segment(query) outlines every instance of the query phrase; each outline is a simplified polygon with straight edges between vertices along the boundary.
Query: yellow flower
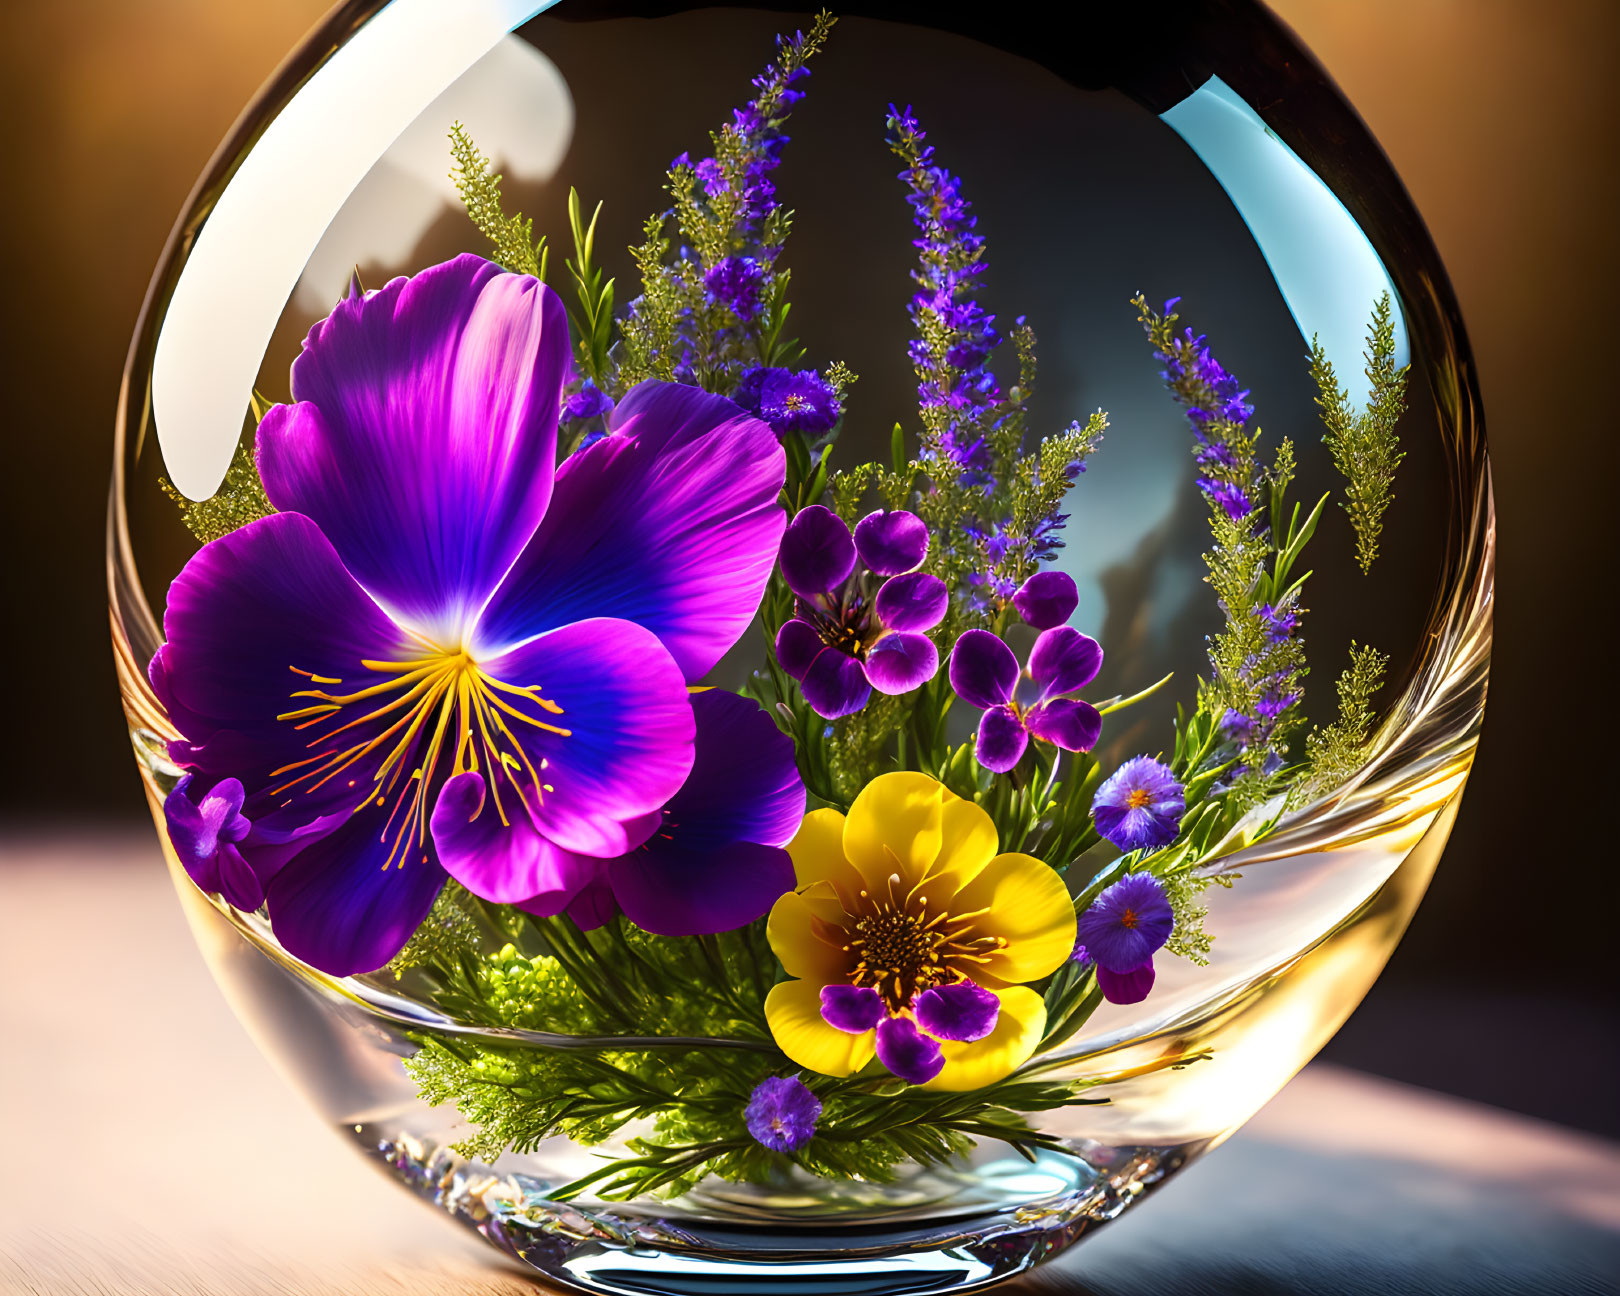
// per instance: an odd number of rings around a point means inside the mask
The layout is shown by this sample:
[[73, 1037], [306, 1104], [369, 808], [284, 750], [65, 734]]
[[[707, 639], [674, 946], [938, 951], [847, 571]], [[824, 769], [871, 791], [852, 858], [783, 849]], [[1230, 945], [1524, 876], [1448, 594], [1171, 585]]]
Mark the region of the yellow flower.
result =
[[1068, 890], [1054, 869], [1027, 854], [999, 854], [995, 825], [983, 810], [922, 773], [898, 772], [876, 778], [859, 794], [847, 817], [827, 808], [809, 813], [789, 847], [799, 889], [778, 899], [768, 919], [768, 940], [792, 980], [774, 986], [766, 1000], [766, 1016], [778, 1046], [799, 1066], [836, 1077], [854, 1073], [875, 1055], [900, 1078], [949, 1091], [976, 1089], [1005, 1077], [1031, 1056], [1046, 1027], [1042, 997], [1022, 983], [1050, 975], [1073, 953], [1077, 922]]

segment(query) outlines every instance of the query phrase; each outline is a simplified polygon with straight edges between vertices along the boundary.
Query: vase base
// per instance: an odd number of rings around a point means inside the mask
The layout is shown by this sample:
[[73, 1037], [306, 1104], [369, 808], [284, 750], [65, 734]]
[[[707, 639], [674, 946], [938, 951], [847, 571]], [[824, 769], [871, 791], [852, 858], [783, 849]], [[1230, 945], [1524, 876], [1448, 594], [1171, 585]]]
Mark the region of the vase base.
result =
[[598, 1296], [933, 1296], [981, 1291], [1057, 1255], [1140, 1199], [1204, 1149], [1192, 1146], [1111, 1150], [1106, 1171], [1079, 1157], [1041, 1154], [1032, 1170], [1063, 1171], [1071, 1187], [1038, 1203], [891, 1219], [851, 1219], [843, 1226], [822, 1218], [815, 1227], [666, 1216], [610, 1204], [557, 1202], [544, 1196], [544, 1187], [522, 1175], [502, 1175], [408, 1136], [380, 1137], [377, 1128], [349, 1126], [347, 1131], [388, 1174], [507, 1255], [567, 1290]]

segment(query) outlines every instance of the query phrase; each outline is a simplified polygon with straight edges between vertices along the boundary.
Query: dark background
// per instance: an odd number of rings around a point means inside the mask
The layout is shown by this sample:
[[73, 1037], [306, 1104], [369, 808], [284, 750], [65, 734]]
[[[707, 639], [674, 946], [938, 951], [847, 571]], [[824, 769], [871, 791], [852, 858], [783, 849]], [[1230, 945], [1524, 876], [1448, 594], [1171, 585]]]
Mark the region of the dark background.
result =
[[[1620, 50], [1620, 7], [1606, 1], [1286, 0], [1275, 7], [1317, 53], [1391, 155], [1449, 266], [1477, 356], [1491, 443], [1501, 538], [1493, 693], [1481, 754], [1443, 867], [1388, 972], [1326, 1053], [1342, 1063], [1617, 1134], [1612, 943], [1602, 920], [1613, 904], [1615, 855], [1602, 828], [1616, 761], [1604, 747], [1613, 542], [1600, 535], [1617, 483], [1606, 315], [1617, 282], [1614, 55]], [[3, 506], [6, 679], [12, 700], [11, 731], [0, 758], [0, 853], [8, 834], [148, 830], [118, 710], [107, 639], [101, 552], [112, 419], [125, 344], [166, 232], [197, 172], [255, 86], [325, 8], [318, 0], [246, 6], [208, 0], [68, 0], [0, 11], [0, 103], [6, 115], [1, 374], [7, 422]]]

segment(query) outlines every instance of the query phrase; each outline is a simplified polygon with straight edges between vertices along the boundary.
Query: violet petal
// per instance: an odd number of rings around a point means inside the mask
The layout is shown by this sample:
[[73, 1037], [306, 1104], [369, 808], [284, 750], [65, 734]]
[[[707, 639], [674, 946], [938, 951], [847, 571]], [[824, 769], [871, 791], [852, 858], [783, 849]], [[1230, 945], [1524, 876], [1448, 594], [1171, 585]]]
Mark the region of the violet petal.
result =
[[880, 692], [890, 695], [900, 695], [919, 687], [934, 676], [938, 669], [938, 650], [931, 640], [921, 634], [896, 632], [886, 635], [877, 642], [868, 653], [864, 664], [866, 677], [872, 686]]
[[876, 595], [875, 608], [879, 621], [888, 628], [899, 631], [921, 632], [932, 629], [942, 620], [948, 608], [949, 596], [944, 581], [928, 573], [914, 572], [893, 577], [885, 582]]
[[1107, 1001], [1114, 1004], [1127, 1005], [1141, 1002], [1146, 999], [1154, 984], [1157, 975], [1150, 960], [1141, 966], [1122, 973], [1112, 971], [1100, 964], [1096, 967], [1098, 985]]
[[913, 1001], [913, 1010], [918, 1027], [928, 1035], [940, 1040], [959, 1041], [975, 1041], [987, 1037], [994, 1029], [999, 1016], [1000, 998], [968, 980], [926, 990]]
[[801, 689], [807, 702], [823, 719], [835, 719], [855, 712], [864, 707], [871, 694], [871, 686], [860, 662], [847, 654], [831, 648], [824, 648], [814, 661], [801, 682]]
[[347, 297], [311, 330], [291, 371], [294, 404], [272, 407], [257, 430], [258, 462], [267, 495], [279, 510], [304, 514], [320, 527], [355, 578], [392, 611], [424, 630], [458, 634], [489, 597], [544, 515], [552, 495], [559, 402], [571, 355], [562, 299], [531, 277], [510, 274], [482, 258], [464, 254], [367, 295]]
[[798, 511], [782, 538], [779, 560], [784, 580], [798, 597], [810, 600], [840, 586], [854, 569], [856, 550], [847, 525], [827, 508], [816, 505]]
[[1099, 739], [1103, 718], [1094, 706], [1083, 701], [1064, 698], [1056, 698], [1031, 708], [1024, 718], [1030, 734], [1066, 751], [1075, 752], [1089, 751]]
[[1031, 679], [1041, 689], [1043, 697], [1055, 697], [1078, 691], [1096, 677], [1103, 660], [1103, 652], [1096, 640], [1070, 627], [1060, 626], [1043, 632], [1037, 639], [1030, 653], [1028, 668]]
[[929, 542], [929, 532], [925, 523], [915, 514], [905, 510], [878, 510], [859, 520], [854, 532], [854, 543], [864, 565], [876, 575], [888, 577], [910, 572], [921, 564], [926, 556]]
[[881, 996], [875, 988], [830, 983], [820, 991], [823, 1019], [837, 1030], [852, 1034], [862, 1034], [877, 1027], [888, 1015]]
[[[653, 632], [627, 621], [599, 617], [552, 630], [479, 666], [484, 675], [511, 687], [533, 687], [562, 710], [553, 714], [518, 694], [508, 693], [505, 701], [534, 723], [509, 723], [527, 761], [524, 769], [502, 773], [503, 789], [515, 780], [528, 787], [528, 769], [543, 771], [544, 795], [529, 794], [530, 814], [535, 828], [561, 849], [597, 857], [615, 856], [632, 847], [631, 822], [662, 808], [683, 784], [693, 764], [695, 721], [681, 670]], [[503, 801], [510, 806], [518, 799], [512, 791], [502, 790]], [[490, 873], [480, 870], [479, 885], [492, 885]], [[493, 805], [484, 806], [483, 816], [499, 819]]]
[[1065, 624], [1078, 606], [1079, 598], [1076, 583], [1068, 573], [1055, 570], [1034, 573], [1013, 595], [1014, 606], [1023, 620], [1037, 630], [1046, 630]]
[[876, 1051], [878, 1058], [891, 1073], [910, 1084], [923, 1084], [937, 1076], [944, 1066], [943, 1052], [937, 1042], [919, 1033], [913, 1022], [905, 1018], [889, 1017], [878, 1024], [876, 1034]]
[[949, 666], [949, 678], [953, 691], [971, 705], [987, 710], [1012, 700], [1019, 676], [1018, 663], [1010, 648], [990, 631], [971, 628], [959, 637], [952, 651]]
[[735, 930], [765, 915], [777, 899], [794, 888], [795, 877], [791, 858], [782, 847], [739, 841], [707, 845], [700, 850], [664, 842], [656, 835], [643, 846], [607, 863], [606, 872], [616, 900], [628, 919], [643, 930], [662, 936], [688, 936]]
[[975, 745], [975, 757], [981, 766], [995, 773], [1005, 773], [1015, 767], [1027, 747], [1028, 735], [1021, 720], [1010, 707], [1003, 705], [987, 709], [981, 718]]
[[778, 663], [786, 674], [796, 680], [801, 680], [824, 647], [820, 637], [808, 622], [795, 617], [784, 622], [777, 633], [775, 647]]
[[778, 500], [785, 473], [785, 455], [772, 430], [724, 399], [691, 387], [647, 381], [630, 390], [612, 414], [614, 433], [570, 457], [558, 471], [555, 492], [547, 514], [479, 620], [476, 643], [487, 651], [526, 641], [536, 634], [588, 618], [613, 617], [637, 623], [656, 634], [690, 682], [702, 676], [752, 623], [774, 564], [786, 519]]

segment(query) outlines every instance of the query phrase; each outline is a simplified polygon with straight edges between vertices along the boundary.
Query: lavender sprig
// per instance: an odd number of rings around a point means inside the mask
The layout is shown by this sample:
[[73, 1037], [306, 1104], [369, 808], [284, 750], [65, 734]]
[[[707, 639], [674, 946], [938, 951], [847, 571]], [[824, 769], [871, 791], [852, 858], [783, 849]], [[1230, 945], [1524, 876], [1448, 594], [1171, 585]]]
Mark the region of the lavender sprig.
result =
[[1261, 466], [1257, 446], [1259, 431], [1248, 426], [1255, 409], [1235, 376], [1214, 356], [1204, 336], [1176, 329], [1178, 297], [1168, 300], [1161, 315], [1139, 293], [1132, 303], [1161, 363], [1164, 384], [1186, 411], [1194, 436], [1198, 485], [1209, 504], [1212, 548], [1205, 556], [1209, 580], [1227, 624], [1210, 642], [1211, 679], [1200, 683], [1200, 709], [1216, 718], [1220, 741], [1213, 760], [1237, 760], [1231, 774], [1239, 803], [1252, 803], [1268, 795], [1285, 764], [1288, 738], [1301, 722], [1300, 706], [1307, 667], [1299, 627], [1305, 611], [1300, 598], [1305, 576], [1289, 580], [1293, 566], [1316, 527], [1326, 496], [1302, 522], [1297, 504], [1284, 521], [1286, 489], [1295, 471], [1292, 444], [1283, 439], [1268, 470]]
[[[947, 631], [998, 623], [1017, 588], [1062, 546], [1063, 499], [1108, 425], [1100, 410], [1085, 424], [1076, 423], [1025, 453], [1028, 407], [1035, 380], [1035, 332], [1021, 316], [1006, 338], [976, 296], [987, 266], [985, 242], [958, 176], [939, 164], [913, 111], [890, 106], [887, 124], [890, 148], [901, 160], [917, 235], [918, 267], [911, 273], [917, 287], [907, 307], [917, 333], [908, 350], [916, 374], [921, 433], [917, 458], [907, 461], [898, 427], [892, 472], [870, 465], [844, 476], [834, 491], [842, 510], [853, 511], [868, 488], [875, 485], [889, 508], [906, 504], [917, 481], [924, 483], [915, 507], [941, 539], [930, 566], [958, 592]], [[1004, 390], [991, 364], [997, 349], [1010, 337], [1019, 365], [1016, 384]]]

